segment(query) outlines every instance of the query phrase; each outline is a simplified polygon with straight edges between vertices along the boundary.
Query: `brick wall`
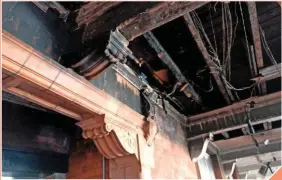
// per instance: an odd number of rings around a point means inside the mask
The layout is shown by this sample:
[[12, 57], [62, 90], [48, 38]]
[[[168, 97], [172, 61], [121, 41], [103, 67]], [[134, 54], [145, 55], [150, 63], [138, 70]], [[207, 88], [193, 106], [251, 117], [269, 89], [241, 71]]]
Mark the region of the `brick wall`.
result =
[[[88, 147], [85, 147], [85, 141], [79, 141], [81, 142], [77, 142], [76, 147], [74, 147], [72, 152], [69, 158], [69, 166], [68, 171], [67, 178], [74, 179], [101, 179], [103, 176], [103, 156], [98, 151], [94, 144], [88, 145]], [[105, 169], [105, 173], [107, 180], [109, 177], [109, 163], [107, 159], [105, 159]]]
[[192, 162], [188, 152], [188, 149], [185, 135], [183, 130], [180, 124], [162, 111], [161, 109], [157, 109], [155, 119], [157, 123], [159, 131], [155, 138], [154, 154], [155, 162], [155, 167], [152, 171], [152, 178], [189, 178], [198, 179], [197, 174], [196, 165]]

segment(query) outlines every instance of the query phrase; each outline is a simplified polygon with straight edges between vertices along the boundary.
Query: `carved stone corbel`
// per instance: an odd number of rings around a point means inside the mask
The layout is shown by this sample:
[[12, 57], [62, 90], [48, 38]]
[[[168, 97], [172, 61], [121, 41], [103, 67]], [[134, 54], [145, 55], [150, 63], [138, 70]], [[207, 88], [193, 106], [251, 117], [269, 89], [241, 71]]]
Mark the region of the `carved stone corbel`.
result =
[[83, 120], [75, 124], [82, 128], [83, 132], [82, 135], [85, 139], [89, 138], [93, 140], [97, 147], [100, 153], [109, 159], [113, 159], [119, 157], [128, 155], [137, 153], [137, 133], [120, 125], [120, 126], [107, 121], [104, 115], [98, 115], [93, 118], [87, 119], [88, 120]]

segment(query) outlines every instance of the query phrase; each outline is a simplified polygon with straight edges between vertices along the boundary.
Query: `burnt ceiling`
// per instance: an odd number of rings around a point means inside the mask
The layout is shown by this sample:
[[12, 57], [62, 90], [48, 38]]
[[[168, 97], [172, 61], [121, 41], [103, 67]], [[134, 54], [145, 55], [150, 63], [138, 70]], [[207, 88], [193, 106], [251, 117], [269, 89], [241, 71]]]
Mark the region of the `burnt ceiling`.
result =
[[[281, 6], [276, 2], [258, 2], [253, 4], [244, 2], [231, 2], [227, 3], [217, 2], [211, 2], [196, 6], [194, 11], [176, 17], [142, 34], [131, 40], [128, 47], [140, 63], [137, 64], [129, 58], [126, 64], [133, 69], [136, 73], [145, 77], [146, 81], [178, 110], [185, 115], [189, 116], [226, 106], [254, 96], [258, 96], [281, 90], [280, 77], [261, 82], [254, 81], [260, 74], [260, 69], [281, 63]], [[146, 18], [151, 22], [158, 21], [159, 16], [152, 20], [149, 13], [158, 12], [157, 8], [166, 7], [162, 2], [62, 2], [60, 3], [70, 14], [66, 22], [72, 22], [69, 31], [73, 34], [68, 53], [61, 58], [61, 63], [67, 67], [71, 67], [97, 47], [105, 47], [111, 32], [118, 27], [124, 28], [140, 18], [140, 22]], [[164, 58], [169, 59], [173, 66], [180, 70], [177, 74], [182, 76], [188, 84], [192, 86], [196, 95], [200, 97], [199, 103], [182, 89], [186, 84], [179, 81], [174, 67], [167, 64]], [[148, 40], [148, 33], [156, 39], [158, 48]], [[166, 15], [163, 11], [162, 17], [169, 17], [169, 11]], [[261, 50], [257, 48], [257, 42], [261, 44]], [[262, 58], [256, 58], [262, 51]], [[161, 54], [156, 48], [163, 49]], [[258, 42], [256, 35], [260, 36], [260, 41]], [[251, 9], [256, 6], [256, 12]], [[183, 6], [183, 4], [177, 2], [179, 6]]]

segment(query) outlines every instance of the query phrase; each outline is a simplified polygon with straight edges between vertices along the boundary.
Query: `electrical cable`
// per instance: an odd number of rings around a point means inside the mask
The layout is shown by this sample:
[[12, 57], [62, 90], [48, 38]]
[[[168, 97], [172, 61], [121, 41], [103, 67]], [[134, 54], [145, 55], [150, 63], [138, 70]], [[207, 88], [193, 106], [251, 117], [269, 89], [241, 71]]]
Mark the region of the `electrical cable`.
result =
[[197, 84], [194, 82], [193, 81], [193, 86], [195, 86], [199, 88], [201, 90], [205, 92], [211, 92], [214, 88], [212, 84], [212, 79], [210, 75], [209, 85], [210, 84], [209, 90], [206, 90], [202, 88]]
[[270, 49], [266, 40], [264, 31], [262, 29], [260, 25], [259, 28], [259, 29], [262, 41], [263, 46], [266, 52], [266, 53], [270, 59], [273, 65], [277, 65], [277, 62], [274, 57]]
[[176, 90], [178, 86], [178, 82], [173, 86], [173, 90], [168, 94], [166, 95], [169, 96], [170, 96], [175, 93]]
[[215, 33], [212, 19], [211, 15], [211, 11], [209, 7], [209, 15], [212, 29], [213, 35], [214, 40], [215, 52], [218, 53], [217, 49], [217, 45]]

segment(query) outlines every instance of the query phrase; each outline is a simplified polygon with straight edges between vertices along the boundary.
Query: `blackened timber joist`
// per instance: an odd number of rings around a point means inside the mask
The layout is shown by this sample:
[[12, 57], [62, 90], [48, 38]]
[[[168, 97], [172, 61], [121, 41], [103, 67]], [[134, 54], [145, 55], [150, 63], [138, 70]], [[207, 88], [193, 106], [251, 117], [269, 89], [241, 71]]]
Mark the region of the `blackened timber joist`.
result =
[[[264, 67], [263, 57], [262, 53], [262, 49], [260, 37], [260, 33], [258, 19], [257, 13], [256, 6], [255, 2], [247, 2], [249, 14], [251, 26], [253, 39], [255, 52], [257, 66], [259, 70], [260, 69]], [[266, 88], [266, 84], [265, 82], [261, 82], [261, 89], [263, 94], [266, 94], [267, 89]]]
[[200, 114], [188, 117], [187, 116], [187, 120], [191, 125], [203, 122], [206, 122], [212, 119], [217, 118], [222, 118], [227, 115], [233, 114], [237, 114], [245, 111], [246, 104], [252, 102], [254, 102], [254, 107], [253, 109], [259, 108], [275, 104], [281, 102], [281, 91], [263, 96], [257, 97], [253, 97], [242, 101], [238, 103], [235, 103], [229, 106], [207, 112]]
[[[278, 92], [259, 97], [255, 97], [247, 99], [238, 103], [218, 109], [193, 116], [187, 117], [187, 121], [188, 125], [187, 130], [188, 140], [190, 140], [207, 137], [211, 131], [213, 134], [217, 134], [225, 132], [247, 127], [246, 120], [246, 116], [245, 109], [247, 103], [254, 102], [254, 107], [250, 110], [251, 116], [251, 125], [261, 124], [267, 122], [280, 121], [281, 117], [281, 92], [282, 91]], [[249, 129], [242, 129], [244, 132]]]
[[234, 102], [234, 98], [230, 90], [226, 88], [225, 87], [223, 82], [219, 75], [219, 73], [215, 67], [205, 46], [199, 32], [196, 28], [194, 23], [189, 13], [187, 13], [184, 15], [184, 19], [196, 43], [197, 43], [198, 47], [202, 54], [213, 76], [217, 84], [219, 89], [227, 103], [230, 104], [233, 100]]
[[140, 3], [132, 2], [125, 2], [127, 3], [122, 3], [110, 11], [98, 17], [95, 21], [90, 23], [86, 26], [83, 38], [85, 41], [98, 36], [100, 34], [114, 29], [117, 27], [127, 40], [131, 41], [137, 37], [160, 26], [173, 20], [183, 15], [184, 13], [192, 11], [208, 3], [209, 2], [144, 2]]
[[188, 12], [190, 12], [206, 4], [208, 2], [187, 2], [183, 1], [185, 2], [166, 2], [159, 4], [143, 13], [142, 13], [135, 17], [130, 19], [122, 24], [118, 27], [123, 35], [130, 41], [141, 35], [158, 27], [183, 15]]
[[[147, 40], [151, 47], [155, 50], [162, 62], [168, 66], [168, 67], [172, 72], [175, 76], [179, 83], [185, 83], [184, 88], [187, 87], [187, 92], [189, 92], [184, 94], [187, 96], [192, 96], [189, 94], [192, 94], [193, 100], [194, 98], [196, 102], [200, 104], [201, 102], [200, 96], [196, 93], [193, 87], [188, 81], [181, 71], [166, 51], [162, 46], [155, 36], [154, 36], [152, 32], [148, 32], [144, 34], [144, 36]], [[184, 92], [186, 92], [185, 90]]]

